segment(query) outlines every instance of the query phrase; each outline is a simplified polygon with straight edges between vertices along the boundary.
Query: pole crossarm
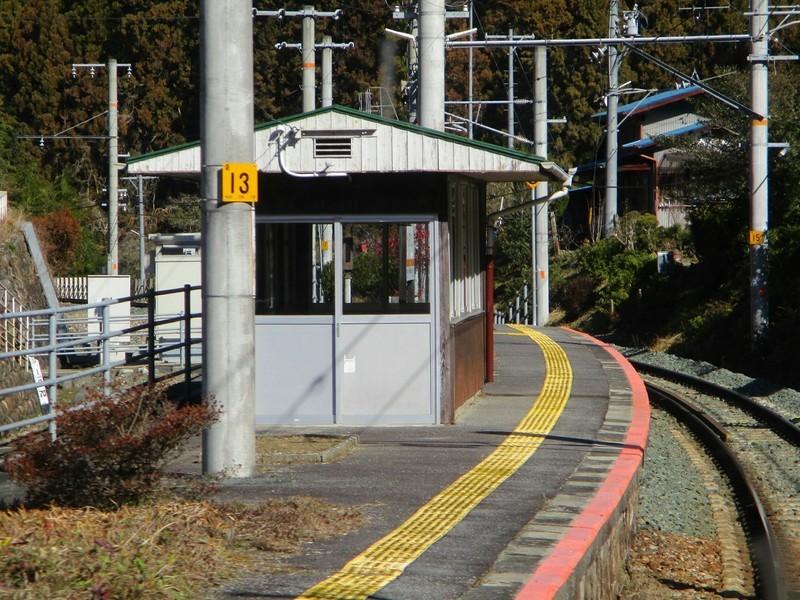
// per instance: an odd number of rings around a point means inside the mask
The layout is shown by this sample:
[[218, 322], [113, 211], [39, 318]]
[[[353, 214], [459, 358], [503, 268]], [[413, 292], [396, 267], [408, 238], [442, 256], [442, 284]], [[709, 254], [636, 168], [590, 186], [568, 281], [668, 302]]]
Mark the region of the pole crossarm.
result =
[[[336, 50], [345, 50], [354, 48], [354, 42], [348, 42], [344, 43], [319, 43], [314, 45], [315, 50], [323, 50], [327, 49]], [[291, 49], [301, 51], [302, 47], [302, 43], [295, 43], [282, 42], [274, 44], [274, 48], [277, 50]]]
[[754, 111], [749, 107], [715, 90], [695, 77], [686, 74], [629, 43], [625, 43], [624, 46], [634, 53], [644, 58], [670, 73], [702, 89], [711, 96], [729, 106], [748, 116], [753, 119], [760, 120], [764, 119], [766, 115], [761, 115]]
[[[416, 19], [420, 16], [416, 10], [401, 10], [393, 10], [393, 19], [399, 20], [401, 19], [410, 20]], [[469, 18], [470, 13], [467, 7], [465, 6], [464, 10], [454, 11], [446, 11], [445, 16], [446, 19], [461, 18]]]
[[535, 47], [540, 46], [551, 47], [574, 46], [617, 46], [629, 44], [634, 45], [678, 43], [727, 43], [750, 42], [753, 38], [748, 34], [727, 34], [723, 35], [683, 36], [632, 37], [628, 38], [613, 37], [599, 38], [555, 39], [496, 39], [451, 41], [446, 44], [450, 48], [481, 48], [514, 46], [519, 47]]
[[252, 13], [254, 17], [275, 17], [279, 19], [296, 17], [307, 18], [332, 18], [336, 21], [343, 16], [343, 12], [340, 8], [334, 11], [318, 11], [314, 9], [310, 9], [295, 11], [289, 11], [283, 8], [272, 11], [253, 8]]

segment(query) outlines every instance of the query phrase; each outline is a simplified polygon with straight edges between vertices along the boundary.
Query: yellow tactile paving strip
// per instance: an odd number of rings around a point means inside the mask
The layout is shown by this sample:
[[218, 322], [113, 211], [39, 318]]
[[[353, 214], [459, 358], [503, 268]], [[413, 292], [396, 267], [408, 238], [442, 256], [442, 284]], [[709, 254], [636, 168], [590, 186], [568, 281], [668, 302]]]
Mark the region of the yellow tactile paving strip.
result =
[[512, 325], [520, 333], [528, 336], [540, 346], [544, 356], [546, 372], [542, 390], [530, 409], [510, 435], [483, 461], [462, 476], [422, 507], [403, 524], [350, 561], [337, 573], [306, 591], [299, 599], [304, 600], [358, 600], [367, 598], [401, 575], [404, 569], [449, 531], [492, 491], [522, 466], [539, 447], [562, 413], [570, 393], [572, 381], [572, 370], [565, 352], [549, 337], [526, 326]]

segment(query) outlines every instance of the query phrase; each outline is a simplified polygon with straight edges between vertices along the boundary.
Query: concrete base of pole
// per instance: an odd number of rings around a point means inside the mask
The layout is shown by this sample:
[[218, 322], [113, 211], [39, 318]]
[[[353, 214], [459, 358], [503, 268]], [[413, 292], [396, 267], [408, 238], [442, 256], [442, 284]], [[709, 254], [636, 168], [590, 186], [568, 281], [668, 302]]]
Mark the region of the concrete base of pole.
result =
[[203, 465], [205, 473], [220, 473], [232, 477], [250, 477], [255, 469], [255, 367], [254, 304], [251, 261], [253, 241], [252, 208], [245, 204], [223, 204], [210, 209], [213, 203], [209, 201], [206, 211], [207, 234], [205, 232], [203, 260], [204, 267], [203, 304], [204, 322], [203, 345], [204, 357], [203, 390], [217, 405], [221, 412], [219, 422], [207, 430], [204, 440]]

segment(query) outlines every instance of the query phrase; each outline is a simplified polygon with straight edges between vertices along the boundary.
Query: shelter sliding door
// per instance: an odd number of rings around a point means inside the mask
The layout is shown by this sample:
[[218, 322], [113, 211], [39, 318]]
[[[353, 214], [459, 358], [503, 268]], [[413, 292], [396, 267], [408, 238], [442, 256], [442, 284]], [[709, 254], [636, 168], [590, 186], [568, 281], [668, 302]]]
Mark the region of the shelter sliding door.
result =
[[332, 361], [334, 349], [334, 269], [335, 251], [332, 222], [257, 223], [256, 231], [256, 423], [275, 424], [332, 423], [334, 419], [334, 375]]
[[434, 331], [431, 307], [433, 277], [431, 271], [431, 221], [405, 222], [388, 220], [342, 224], [341, 267], [337, 269], [342, 282], [342, 302], [336, 339], [337, 357], [337, 423], [436, 423], [434, 373]]

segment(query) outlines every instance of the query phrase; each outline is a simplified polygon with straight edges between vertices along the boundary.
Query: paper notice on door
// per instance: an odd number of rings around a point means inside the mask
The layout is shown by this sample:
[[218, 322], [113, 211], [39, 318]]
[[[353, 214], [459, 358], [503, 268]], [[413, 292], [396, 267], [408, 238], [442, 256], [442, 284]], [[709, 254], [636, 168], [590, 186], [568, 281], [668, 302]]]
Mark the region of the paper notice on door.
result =
[[356, 367], [355, 357], [349, 357], [345, 356], [344, 361], [344, 373], [355, 373]]

